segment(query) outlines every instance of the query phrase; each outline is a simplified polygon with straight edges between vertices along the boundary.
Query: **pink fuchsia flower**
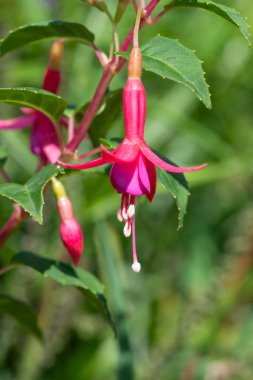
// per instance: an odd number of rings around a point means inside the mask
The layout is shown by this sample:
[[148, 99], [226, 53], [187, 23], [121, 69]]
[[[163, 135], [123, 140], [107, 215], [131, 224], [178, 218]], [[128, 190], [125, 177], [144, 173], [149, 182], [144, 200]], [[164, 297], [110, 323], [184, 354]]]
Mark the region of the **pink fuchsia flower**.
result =
[[203, 165], [186, 168], [182, 168], [169, 164], [158, 157], [149, 147], [144, 139], [144, 131], [146, 115], [146, 95], [144, 87], [140, 78], [142, 67], [140, 50], [137, 48], [133, 48], [130, 56], [128, 70], [128, 79], [124, 88], [123, 99], [123, 104], [125, 127], [125, 138], [117, 148], [111, 152], [102, 145], [102, 150], [101, 157], [85, 163], [74, 165], [60, 162], [61, 165], [69, 168], [80, 169], [87, 169], [96, 167], [104, 164], [111, 163], [110, 180], [113, 186], [122, 196], [121, 205], [117, 215], [119, 220], [125, 222], [124, 234], [127, 238], [132, 232], [132, 240], [133, 262], [132, 268], [135, 272], [139, 272], [141, 268], [137, 258], [136, 249], [135, 226], [135, 214], [136, 196], [145, 195], [151, 202], [155, 194], [157, 181], [156, 166], [169, 172], [178, 173], [188, 172], [198, 170], [207, 165]]
[[54, 191], [57, 198], [57, 203], [59, 214], [61, 219], [60, 232], [61, 239], [63, 243], [68, 251], [73, 261], [76, 266], [78, 265], [83, 252], [84, 242], [82, 230], [78, 222], [74, 216], [72, 204], [70, 200], [67, 196], [65, 190], [63, 186], [59, 181], [54, 178], [52, 181]]
[[[45, 164], [48, 162], [55, 163], [59, 157], [61, 153], [60, 140], [55, 126], [51, 120], [41, 112], [27, 108], [22, 108], [23, 116], [8, 120], [0, 120], [0, 130], [10, 130], [23, 129], [28, 127], [32, 127], [30, 143], [32, 152], [41, 158], [42, 163]], [[56, 94], [59, 88], [61, 79], [61, 74], [58, 69], [63, 50], [63, 46], [62, 41], [58, 41], [51, 47], [50, 66], [46, 69], [43, 80], [42, 89], [49, 91]]]

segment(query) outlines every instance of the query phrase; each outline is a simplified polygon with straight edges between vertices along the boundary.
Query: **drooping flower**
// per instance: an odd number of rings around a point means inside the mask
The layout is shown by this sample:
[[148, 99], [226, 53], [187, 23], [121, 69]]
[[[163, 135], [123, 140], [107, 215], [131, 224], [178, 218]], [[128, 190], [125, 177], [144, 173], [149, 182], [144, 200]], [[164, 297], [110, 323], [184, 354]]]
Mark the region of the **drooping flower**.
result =
[[145, 195], [151, 202], [155, 194], [157, 181], [156, 170], [156, 166], [169, 172], [178, 173], [188, 172], [198, 170], [207, 165], [203, 165], [186, 168], [182, 168], [174, 166], [160, 159], [149, 147], [144, 139], [144, 131], [146, 115], [146, 95], [144, 87], [141, 80], [142, 63], [141, 53], [138, 47], [134, 47], [131, 52], [128, 67], [128, 79], [124, 88], [123, 99], [123, 105], [125, 128], [125, 138], [117, 148], [111, 152], [102, 145], [101, 157], [94, 160], [76, 165], [60, 162], [61, 165], [69, 168], [80, 169], [87, 169], [96, 167], [104, 164], [111, 163], [110, 180], [113, 186], [122, 196], [121, 205], [117, 213], [118, 219], [125, 222], [124, 233], [125, 237], [132, 236], [133, 263], [132, 268], [135, 272], [139, 272], [141, 267], [138, 261], [136, 251], [135, 226], [135, 208], [137, 196]]
[[[22, 108], [21, 110], [24, 115], [10, 120], [0, 120], [0, 130], [10, 130], [23, 129], [28, 127], [32, 127], [30, 143], [32, 152], [41, 158], [42, 163], [45, 164], [48, 162], [55, 163], [61, 154], [60, 140], [55, 126], [49, 118], [39, 111], [27, 108]], [[42, 89], [49, 91], [56, 94], [59, 89], [61, 78], [61, 74], [59, 70], [59, 67], [63, 51], [63, 45], [62, 41], [57, 41], [52, 45], [50, 57], [50, 66], [46, 69], [43, 80]]]
[[54, 192], [57, 198], [57, 203], [59, 214], [61, 219], [60, 232], [61, 239], [76, 266], [77, 266], [80, 260], [83, 250], [84, 242], [82, 230], [78, 222], [74, 216], [72, 204], [70, 200], [67, 196], [64, 188], [60, 181], [59, 181], [54, 178], [53, 177], [52, 182]]

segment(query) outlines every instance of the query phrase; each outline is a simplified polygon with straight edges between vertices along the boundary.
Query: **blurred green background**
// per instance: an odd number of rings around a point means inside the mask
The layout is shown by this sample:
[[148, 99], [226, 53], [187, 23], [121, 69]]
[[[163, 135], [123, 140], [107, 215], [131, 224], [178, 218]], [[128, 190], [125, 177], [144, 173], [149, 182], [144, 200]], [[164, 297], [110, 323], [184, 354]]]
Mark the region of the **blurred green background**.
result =
[[[172, 197], [160, 189], [151, 205], [145, 198], [139, 201], [137, 209], [137, 248], [142, 271], [137, 275], [131, 271], [131, 241], [123, 236], [122, 227], [115, 217], [120, 198], [110, 186], [109, 179], [99, 175], [80, 173], [62, 179], [74, 204], [75, 213], [85, 233], [85, 249], [81, 266], [97, 275], [106, 286], [107, 297], [119, 331], [117, 340], [98, 312], [74, 289], [59, 287], [40, 277], [28, 269], [19, 269], [1, 276], [1, 292], [28, 302], [36, 311], [45, 336], [43, 342], [39, 342], [20, 327], [16, 321], [5, 315], [0, 316], [0, 380], [133, 380], [248, 380], [253, 379], [253, 145], [253, 52], [235, 27], [213, 14], [199, 10], [179, 9], [170, 13], [154, 25], [141, 30], [140, 44], [158, 34], [177, 39], [187, 47], [193, 49], [202, 60], [212, 95], [213, 110], [207, 110], [187, 88], [145, 72], [143, 78], [148, 100], [146, 139], [154, 148], [182, 166], [205, 162], [210, 163], [205, 170], [186, 175], [192, 191], [183, 229], [177, 232], [177, 209]], [[108, 53], [111, 37], [111, 29], [105, 15], [78, 0], [1, 0], [0, 35], [5, 36], [10, 30], [31, 22], [59, 19], [84, 23], [96, 36], [97, 45]], [[46, 195], [45, 222], [42, 227], [28, 218], [1, 249], [1, 264], [18, 251], [27, 250], [53, 258], [64, 251], [59, 238], [59, 219], [53, 194], [49, 190]], [[68, 44], [65, 50], [61, 95], [74, 105], [90, 100], [101, 74], [101, 69], [92, 51], [84, 45]], [[49, 41], [24, 47], [2, 58], [0, 64], [0, 87], [32, 86], [40, 88], [44, 70], [48, 62]], [[13, 132], [1, 132], [0, 141], [7, 147], [9, 158], [6, 169], [14, 182], [23, 183], [30, 177], [37, 165], [37, 159], [29, 151], [29, 130]], [[223, 4], [236, 7], [253, 24], [253, 0], [227, 1]], [[119, 25], [119, 35], [122, 42], [135, 17], [131, 4]], [[12, 203], [0, 197], [0, 222], [2, 227], [12, 209]], [[123, 116], [120, 120], [114, 123], [108, 136], [123, 137]], [[18, 109], [9, 105], [0, 107], [1, 118], [18, 116]], [[126, 68], [111, 83], [110, 89], [122, 88], [126, 79]], [[117, 1], [109, 0], [108, 5], [114, 12]], [[167, 2], [161, 1], [158, 10]]]

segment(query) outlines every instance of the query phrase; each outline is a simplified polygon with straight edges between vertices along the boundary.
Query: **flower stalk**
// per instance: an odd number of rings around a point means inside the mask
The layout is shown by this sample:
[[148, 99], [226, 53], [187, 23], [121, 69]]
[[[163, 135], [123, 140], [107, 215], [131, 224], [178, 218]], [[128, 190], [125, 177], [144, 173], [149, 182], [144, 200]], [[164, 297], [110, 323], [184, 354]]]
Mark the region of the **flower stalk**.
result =
[[142, 68], [142, 57], [138, 42], [138, 34], [141, 20], [142, 8], [139, 7], [137, 14], [135, 27], [133, 33], [133, 45], [128, 64], [128, 78], [124, 88], [123, 97], [123, 105], [125, 129], [125, 137], [119, 146], [111, 152], [101, 145], [101, 157], [94, 160], [79, 164], [70, 164], [59, 162], [62, 166], [75, 169], [87, 169], [96, 167], [108, 163], [112, 164], [110, 175], [110, 180], [112, 185], [121, 196], [121, 205], [117, 213], [118, 220], [124, 223], [123, 233], [125, 237], [132, 236], [133, 271], [139, 272], [141, 268], [137, 258], [136, 247], [135, 224], [135, 218], [136, 196], [145, 195], [151, 202], [155, 194], [157, 181], [156, 166], [169, 172], [180, 173], [198, 170], [206, 166], [205, 164], [198, 166], [186, 168], [181, 168], [170, 164], [160, 159], [150, 148], [144, 139], [144, 135], [146, 116], [146, 94], [145, 89], [141, 80]]

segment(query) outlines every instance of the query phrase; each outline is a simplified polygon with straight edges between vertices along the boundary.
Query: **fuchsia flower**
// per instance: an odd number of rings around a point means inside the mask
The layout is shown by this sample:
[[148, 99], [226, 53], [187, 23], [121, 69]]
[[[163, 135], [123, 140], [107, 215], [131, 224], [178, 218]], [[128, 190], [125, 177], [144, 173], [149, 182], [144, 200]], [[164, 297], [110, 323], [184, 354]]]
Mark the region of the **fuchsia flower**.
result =
[[84, 243], [83, 235], [82, 230], [78, 222], [74, 216], [72, 204], [70, 200], [67, 196], [64, 188], [60, 181], [56, 180], [56, 178], [52, 178], [52, 184], [54, 192], [57, 198], [57, 203], [59, 214], [61, 219], [60, 232], [61, 239], [66, 248], [71, 256], [74, 263], [77, 266], [80, 260], [83, 251]]
[[[23, 129], [31, 126], [32, 127], [30, 143], [32, 152], [40, 157], [43, 164], [49, 163], [55, 163], [61, 154], [61, 148], [58, 134], [54, 124], [49, 118], [39, 111], [26, 108], [22, 108], [23, 116], [8, 120], [0, 120], [0, 130], [10, 130]], [[60, 61], [59, 56], [63, 55], [61, 50], [59, 53], [59, 45], [63, 43], [61, 41], [57, 41], [52, 47], [50, 61], [51, 65], [46, 69], [43, 82], [42, 89], [49, 91], [56, 94], [58, 91], [60, 85], [61, 75], [60, 71], [56, 68]]]
[[157, 181], [156, 170], [156, 166], [169, 172], [178, 173], [188, 172], [201, 169], [207, 165], [204, 165], [186, 168], [179, 168], [168, 163], [159, 158], [149, 147], [144, 139], [144, 132], [146, 113], [146, 95], [144, 87], [141, 80], [141, 72], [142, 68], [141, 57], [141, 51], [137, 48], [133, 48], [130, 56], [128, 70], [128, 79], [124, 88], [123, 99], [123, 104], [125, 127], [125, 138], [117, 148], [111, 152], [107, 150], [104, 146], [101, 146], [102, 150], [101, 157], [85, 163], [74, 165], [60, 162], [61, 165], [69, 168], [80, 169], [87, 169], [96, 167], [108, 163], [112, 163], [110, 174], [111, 183], [118, 193], [122, 194], [121, 206], [117, 214], [119, 220], [125, 222], [124, 233], [126, 237], [130, 236], [132, 231], [132, 239], [133, 261], [132, 269], [136, 272], [140, 271], [141, 267], [138, 261], [136, 251], [135, 226], [135, 212], [136, 196], [145, 195], [151, 202], [155, 194]]

